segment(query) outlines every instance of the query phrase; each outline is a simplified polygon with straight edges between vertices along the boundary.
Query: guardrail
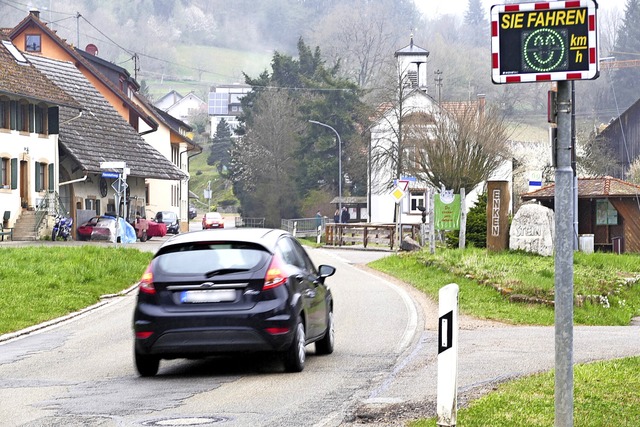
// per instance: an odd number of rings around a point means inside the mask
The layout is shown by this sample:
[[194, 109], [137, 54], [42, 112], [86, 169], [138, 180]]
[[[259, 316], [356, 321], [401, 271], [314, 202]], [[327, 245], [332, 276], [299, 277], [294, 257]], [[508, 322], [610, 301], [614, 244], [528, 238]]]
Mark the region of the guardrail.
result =
[[318, 232], [318, 227], [321, 227], [321, 233], [324, 231], [327, 223], [324, 217], [319, 218], [315, 217], [313, 218], [308, 218], [286, 219], [281, 220], [281, 229], [285, 230], [294, 235], [295, 236], [306, 237], [317, 236]]
[[235, 217], [235, 228], [264, 228], [265, 218], [253, 218]]

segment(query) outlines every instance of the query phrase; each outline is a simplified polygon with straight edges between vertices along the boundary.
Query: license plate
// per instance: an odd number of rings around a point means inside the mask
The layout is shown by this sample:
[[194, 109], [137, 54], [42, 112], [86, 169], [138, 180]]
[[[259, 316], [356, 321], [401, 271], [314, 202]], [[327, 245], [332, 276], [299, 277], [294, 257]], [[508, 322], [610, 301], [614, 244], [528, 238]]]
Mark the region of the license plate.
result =
[[223, 289], [219, 290], [208, 290], [186, 291], [182, 291], [180, 299], [181, 303], [208, 303], [227, 302], [234, 301], [236, 296], [236, 291], [232, 289]]

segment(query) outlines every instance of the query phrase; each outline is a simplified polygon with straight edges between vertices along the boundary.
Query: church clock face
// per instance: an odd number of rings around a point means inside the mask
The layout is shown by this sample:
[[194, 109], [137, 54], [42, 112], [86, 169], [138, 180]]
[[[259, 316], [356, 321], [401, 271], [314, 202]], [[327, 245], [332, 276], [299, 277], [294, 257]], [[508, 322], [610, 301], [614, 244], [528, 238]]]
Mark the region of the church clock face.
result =
[[105, 178], [101, 178], [100, 181], [100, 193], [102, 197], [106, 197], [108, 188], [107, 187], [107, 182]]

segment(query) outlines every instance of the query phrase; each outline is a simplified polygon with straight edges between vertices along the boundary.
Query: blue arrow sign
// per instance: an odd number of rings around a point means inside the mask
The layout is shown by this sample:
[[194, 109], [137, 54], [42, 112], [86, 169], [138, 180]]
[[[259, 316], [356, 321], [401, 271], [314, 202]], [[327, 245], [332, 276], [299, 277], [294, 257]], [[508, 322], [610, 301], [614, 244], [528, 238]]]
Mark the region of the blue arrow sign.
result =
[[120, 174], [118, 172], [114, 172], [104, 171], [106, 172], [102, 172], [102, 177], [105, 178], [111, 178], [115, 179], [119, 178]]

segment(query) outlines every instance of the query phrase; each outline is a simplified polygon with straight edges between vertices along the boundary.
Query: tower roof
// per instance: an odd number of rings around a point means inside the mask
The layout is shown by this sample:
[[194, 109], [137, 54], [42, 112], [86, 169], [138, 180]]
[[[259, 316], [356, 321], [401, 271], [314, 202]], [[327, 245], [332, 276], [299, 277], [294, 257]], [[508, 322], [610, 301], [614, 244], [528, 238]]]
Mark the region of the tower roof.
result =
[[430, 52], [414, 44], [413, 39], [413, 34], [410, 40], [410, 44], [406, 46], [395, 52], [394, 56], [396, 57], [400, 55], [408, 56], [409, 55], [418, 55], [428, 57]]

